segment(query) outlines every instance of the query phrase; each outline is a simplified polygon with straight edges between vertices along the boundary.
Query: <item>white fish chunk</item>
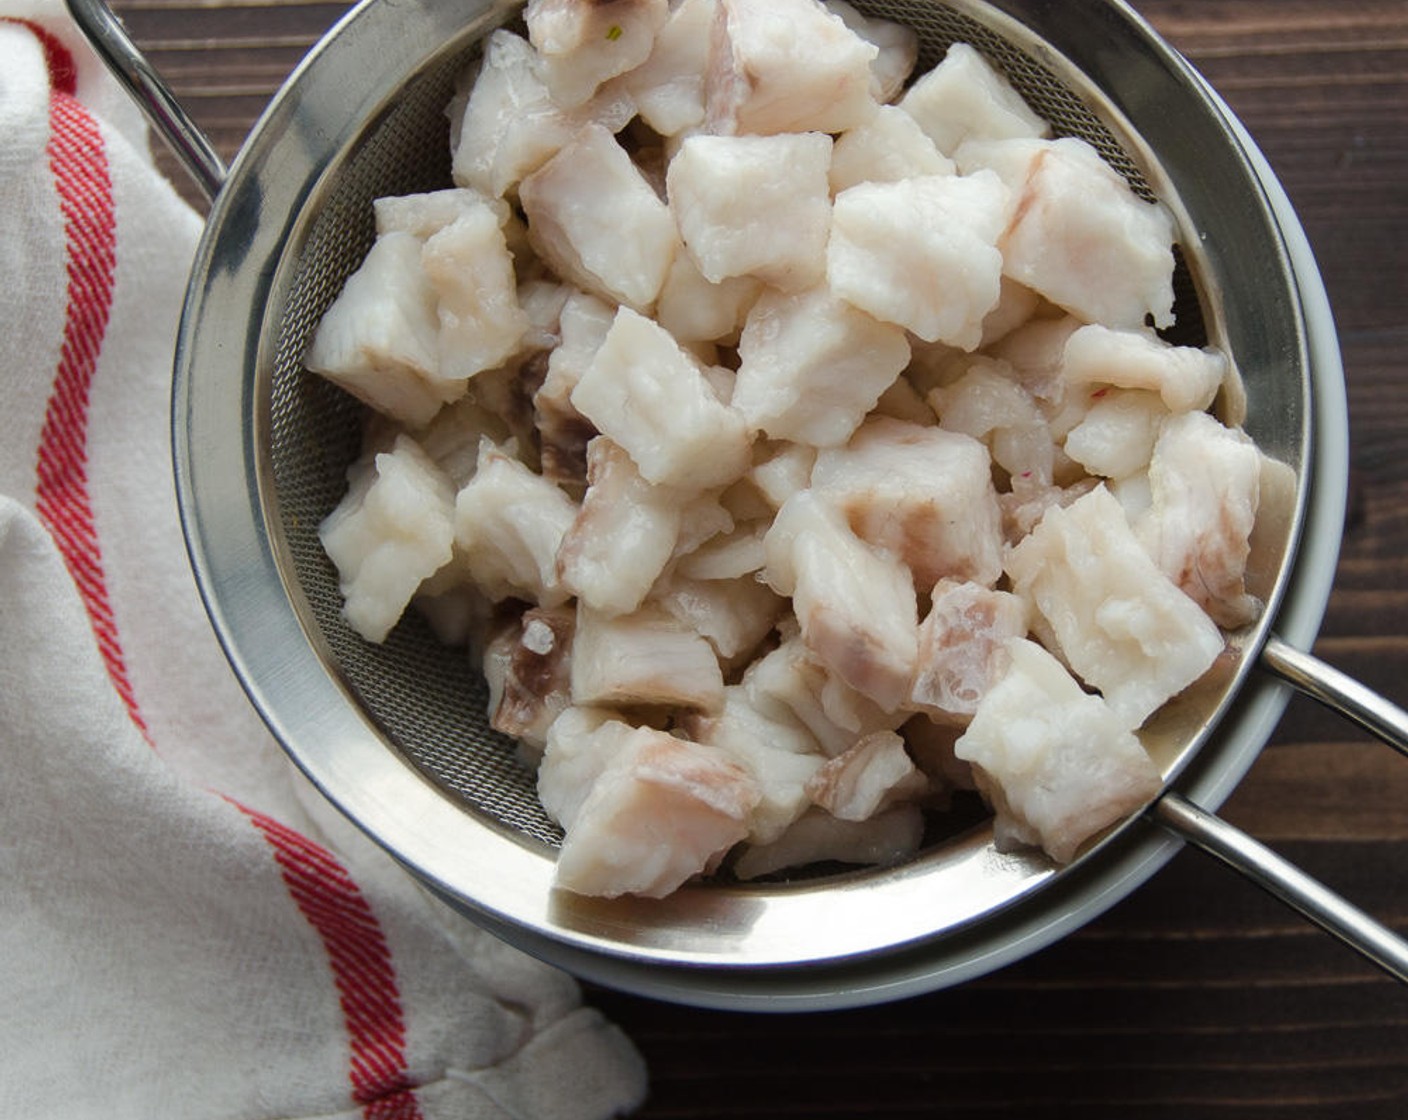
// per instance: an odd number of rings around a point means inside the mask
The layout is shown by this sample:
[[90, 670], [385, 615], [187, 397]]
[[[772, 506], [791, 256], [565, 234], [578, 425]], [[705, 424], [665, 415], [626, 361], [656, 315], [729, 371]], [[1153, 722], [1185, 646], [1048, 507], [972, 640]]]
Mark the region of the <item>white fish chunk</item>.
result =
[[835, 141], [829, 173], [829, 182], [834, 195], [864, 182], [889, 182], [926, 175], [952, 175], [957, 172], [953, 161], [941, 153], [910, 115], [894, 106], [881, 106], [870, 120], [845, 132]]
[[526, 761], [535, 764], [546, 744], [548, 729], [560, 714], [571, 706], [570, 681], [571, 654], [576, 612], [570, 604], [548, 609], [530, 608], [491, 639], [482, 661], [490, 693], [487, 706], [491, 727], [520, 741]]
[[518, 195], [529, 224], [529, 240], [536, 252], [563, 278], [585, 290], [647, 312], [656, 301], [680, 242], [672, 214], [609, 130], [599, 124], [587, 124], [547, 162], [521, 182]]
[[440, 368], [443, 377], [467, 379], [482, 371], [497, 367], [518, 352], [531, 324], [520, 304], [513, 261], [496, 211], [485, 202], [466, 207], [466, 211], [427, 239], [422, 250], [422, 267], [435, 291], [440, 329], [438, 340]]
[[451, 481], [456, 492], [469, 482], [477, 468], [482, 439], [487, 438], [498, 446], [507, 444], [513, 433], [500, 414], [486, 407], [470, 394], [443, 407], [427, 425], [416, 433], [416, 441]]
[[579, 603], [571, 676], [572, 701], [577, 705], [611, 707], [675, 707], [716, 713], [723, 701], [723, 679], [717, 657], [706, 639], [659, 608], [649, 604], [632, 614], [609, 616], [599, 614]]
[[1036, 315], [984, 350], [988, 356], [1005, 364], [1003, 368], [1026, 390], [1048, 416], [1060, 412], [1072, 384], [1065, 374], [1065, 350], [1070, 337], [1085, 325], [1073, 316], [1059, 312], [1054, 315]]
[[927, 591], [944, 577], [994, 585], [1002, 572], [1001, 517], [986, 448], [972, 436], [877, 416], [863, 424], [844, 447], [820, 451], [812, 476], [812, 491], [841, 512], [852, 531], [861, 539], [900, 558], [913, 574], [917, 590]]
[[932, 390], [927, 398], [944, 429], [968, 435], [987, 444], [994, 462], [1011, 476], [1048, 486], [1054, 479], [1055, 441], [1042, 409], [1018, 380], [1010, 365], [1000, 360], [980, 357], [969, 363], [966, 372], [953, 384]]
[[877, 402], [872, 415], [924, 426], [933, 426], [937, 419], [932, 408], [916, 389], [907, 376], [902, 374], [886, 389]]
[[466, 568], [477, 585], [491, 598], [524, 597], [543, 606], [555, 606], [568, 598], [557, 577], [556, 558], [563, 537], [576, 519], [577, 505], [560, 489], [485, 439], [481, 443], [476, 473], [455, 499], [454, 538]]
[[1055, 140], [971, 141], [956, 154], [961, 172], [990, 167], [1003, 177], [1014, 195], [1010, 222], [999, 244], [1007, 274], [1086, 322], [1122, 329], [1138, 329], [1148, 320], [1161, 329], [1173, 323], [1174, 220], [1162, 205], [1136, 197], [1126, 181], [1084, 140], [1068, 137]]
[[766, 579], [781, 594], [790, 595], [804, 642], [814, 657], [841, 679], [888, 711], [896, 711], [907, 696], [917, 653], [917, 602], [911, 575], [900, 559], [863, 541], [851, 531], [842, 514], [809, 489], [796, 494], [784, 505], [765, 540], [768, 557]]
[[787, 442], [769, 444], [761, 443], [755, 445], [761, 453], [747, 477], [770, 506], [775, 514], [792, 494], [809, 486], [817, 454], [816, 448], [808, 444]]
[[1009, 192], [1000, 179], [990, 172], [979, 171], [967, 176], [930, 175], [886, 183], [864, 183], [841, 192], [835, 199], [826, 268], [827, 280], [834, 294], [879, 319], [902, 326], [928, 342], [940, 341], [971, 351], [983, 340], [983, 320], [998, 305], [1004, 260], [997, 243], [1008, 221]]
[[750, 311], [739, 342], [739, 365], [732, 403], [750, 425], [773, 438], [818, 446], [835, 446], [845, 442], [908, 363], [911, 350], [902, 327], [881, 321], [834, 296], [824, 285], [795, 295], [765, 290]]
[[1151, 495], [1151, 508], [1136, 524], [1137, 534], [1161, 570], [1221, 626], [1231, 629], [1247, 624], [1259, 616], [1263, 604], [1246, 590], [1246, 570], [1259, 506], [1262, 455], [1243, 431], [1226, 427], [1206, 413], [1193, 412], [1167, 419], [1155, 445], [1148, 473]]
[[1086, 693], [1054, 656], [1030, 640], [1018, 639], [1009, 643], [1010, 669], [987, 694], [955, 749], [958, 758], [971, 762], [996, 811], [998, 841], [1038, 843], [1057, 863], [1070, 862], [1087, 839], [1145, 805], [1160, 791], [1161, 775], [1128, 725], [1097, 696]]
[[1010, 639], [1024, 637], [1028, 631], [1027, 606], [1018, 596], [971, 582], [944, 579], [933, 587], [930, 610], [919, 626], [919, 651], [908, 703], [940, 722], [967, 723], [995, 681], [1008, 669], [1007, 644]]
[[739, 879], [748, 880], [814, 864], [833, 863], [857, 866], [888, 866], [900, 863], [914, 855], [922, 842], [924, 827], [922, 811], [915, 805], [902, 803], [864, 821], [843, 821], [818, 808], [803, 814], [777, 839], [771, 843], [747, 846], [731, 867]]
[[1158, 393], [1170, 412], [1202, 411], [1212, 404], [1227, 375], [1228, 362], [1222, 351], [1170, 345], [1147, 330], [1118, 330], [1092, 323], [1072, 332], [1063, 350], [1062, 376], [1072, 385], [1106, 385], [1129, 389], [1143, 389]]
[[[1012, 477], [1010, 490], [999, 494], [999, 504], [1002, 510], [1004, 538], [1009, 545], [1014, 545], [1027, 536], [1050, 508], [1068, 505], [1105, 481], [1095, 477], [1087, 477], [1065, 486], [1043, 481], [1031, 475], [1023, 476]], [[1119, 501], [1122, 507], [1126, 506], [1123, 488], [1136, 475], [1125, 479], [1110, 481], [1109, 488]]]
[[885, 106], [902, 92], [918, 60], [918, 33], [912, 28], [900, 23], [866, 16], [845, 0], [824, 0], [825, 7], [841, 19], [846, 26], [864, 40], [876, 47], [878, 53], [871, 63], [870, 91], [874, 100]]
[[751, 437], [742, 414], [717, 399], [700, 366], [660, 325], [622, 306], [605, 339], [570, 395], [572, 405], [601, 431], [627, 451], [647, 481], [697, 492], [730, 483], [749, 469]]
[[749, 665], [741, 682], [752, 702], [759, 710], [775, 718], [795, 720], [805, 727], [828, 758], [840, 755], [862, 737], [877, 731], [892, 730], [904, 721], [905, 715], [886, 711], [842, 681], [811, 656], [799, 635], [792, 633], [773, 650]]
[[596, 428], [571, 404], [571, 394], [608, 333], [616, 315], [615, 305], [583, 292], [572, 290], [564, 303], [559, 318], [559, 342], [549, 355], [545, 378], [533, 397], [534, 423], [539, 436], [542, 473], [556, 483], [586, 483], [587, 445], [597, 434]]
[[655, 37], [653, 49], [645, 62], [626, 74], [624, 81], [637, 106], [641, 119], [664, 138], [701, 126], [705, 118], [705, 79], [713, 24], [718, 0], [680, 0], [673, 7], [666, 22]]
[[685, 247], [703, 276], [714, 284], [736, 276], [754, 276], [777, 287], [795, 291], [817, 284], [824, 274], [831, 215], [828, 173], [832, 149], [832, 138], [819, 132], [768, 136], [738, 136], [692, 135], [684, 140], [668, 167], [666, 192]]
[[676, 572], [666, 576], [652, 592], [650, 601], [664, 608], [666, 612], [708, 640], [722, 663], [733, 664], [753, 654], [786, 608], [786, 602], [760, 580], [751, 575], [730, 579], [694, 579]]
[[451, 560], [454, 536], [453, 515], [454, 492], [448, 479], [409, 435], [399, 435], [390, 450], [375, 454], [370, 463], [355, 463], [349, 491], [319, 526], [319, 540], [338, 571], [344, 618], [355, 631], [370, 642], [383, 642], [420, 586]]
[[510, 208], [502, 199], [492, 198], [470, 188], [456, 187], [430, 192], [397, 196], [386, 196], [373, 200], [373, 211], [377, 236], [395, 232], [411, 233], [423, 242], [458, 219], [475, 214], [484, 206], [490, 207], [501, 227], [509, 221], [511, 214]]
[[532, 44], [506, 29], [492, 31], [485, 44], [484, 55], [457, 130], [453, 132], [452, 180], [458, 185], [475, 188], [490, 197], [499, 198], [513, 192], [524, 177], [532, 173], [569, 142], [584, 124], [594, 121], [616, 133], [627, 124], [635, 112], [634, 102], [625, 91], [610, 85], [590, 101], [574, 110], [565, 110], [553, 102], [542, 74], [542, 64]]
[[320, 320], [303, 362], [307, 368], [331, 381], [377, 411], [415, 428], [428, 423], [441, 406], [464, 395], [466, 380], [442, 377], [439, 354], [439, 326], [435, 291], [421, 266], [422, 242], [410, 233], [394, 232], [378, 238]]
[[654, 47], [657, 32], [664, 26], [669, 14], [668, 0], [528, 0], [524, 15], [531, 44], [537, 49], [545, 82], [555, 103], [566, 110], [587, 102], [603, 83], [644, 63]]
[[1009, 552], [1007, 566], [1014, 592], [1028, 600], [1050, 629], [1058, 652], [1079, 678], [1100, 691], [1115, 714], [1129, 727], [1138, 727], [1154, 711], [1205, 673], [1223, 651], [1224, 639], [1210, 618], [1156, 566], [1130, 527], [1118, 502], [1102, 485], [1065, 507], [1050, 508], [1030, 535]]
[[1050, 128], [977, 50], [967, 43], [954, 43], [938, 65], [919, 78], [900, 100], [899, 107], [912, 116], [943, 153], [950, 156], [969, 140], [1000, 140], [1049, 136]]
[[987, 350], [1033, 320], [1043, 308], [1045, 302], [1037, 293], [1004, 274], [1001, 281], [998, 305], [985, 317], [982, 327], [982, 338], [979, 349]]
[[672, 488], [658, 487], [643, 479], [627, 453], [607, 438], [598, 435], [587, 448], [587, 488], [575, 520], [564, 535], [556, 559], [560, 584], [593, 610], [609, 615], [630, 613], [639, 607], [671, 559], [679, 534], [683, 505], [682, 496]]
[[1117, 389], [1106, 387], [1096, 391], [1084, 417], [1066, 434], [1062, 445], [1066, 454], [1092, 475], [1113, 479], [1124, 478], [1147, 469], [1161, 425], [1170, 414], [1168, 408], [1157, 393], [1139, 389]]
[[903, 738], [892, 731], [880, 731], [864, 737], [842, 754], [827, 761], [812, 777], [807, 785], [807, 793], [814, 803], [838, 819], [852, 821], [866, 821], [892, 805], [918, 801], [927, 793], [929, 783], [907, 754]]
[[825, 760], [811, 734], [796, 721], [781, 713], [760, 709], [742, 686], [727, 686], [722, 710], [712, 716], [690, 715], [683, 721], [681, 730], [689, 739], [719, 749], [750, 772], [757, 784], [761, 797], [748, 818], [748, 841], [759, 845], [775, 841], [811, 805], [806, 786]]
[[814, 0], [719, 0], [706, 79], [706, 131], [720, 135], [751, 133], [763, 135], [810, 132], [837, 133], [861, 123], [873, 113], [877, 104], [871, 95], [871, 67], [879, 49], [850, 30], [843, 21]]
[[750, 276], [731, 277], [715, 284], [705, 278], [687, 252], [677, 253], [661, 290], [656, 310], [656, 320], [681, 343], [710, 342], [731, 342], [736, 340], [749, 310], [762, 290], [762, 281]]
[[735, 528], [713, 537], [680, 559], [674, 570], [680, 575], [695, 580], [733, 580], [753, 575], [761, 570], [766, 562], [764, 539], [770, 520], [771, 510], [767, 520], [758, 519], [740, 524], [735, 523]]
[[564, 827], [565, 839], [556, 859], [555, 884], [562, 889], [589, 896], [616, 897], [627, 894], [662, 898], [711, 866], [748, 833], [748, 821], [761, 796], [752, 775], [725, 753], [649, 728], [633, 728], [609, 719], [584, 735], [578, 725], [592, 723], [563, 716], [552, 727], [539, 776], [539, 796]]

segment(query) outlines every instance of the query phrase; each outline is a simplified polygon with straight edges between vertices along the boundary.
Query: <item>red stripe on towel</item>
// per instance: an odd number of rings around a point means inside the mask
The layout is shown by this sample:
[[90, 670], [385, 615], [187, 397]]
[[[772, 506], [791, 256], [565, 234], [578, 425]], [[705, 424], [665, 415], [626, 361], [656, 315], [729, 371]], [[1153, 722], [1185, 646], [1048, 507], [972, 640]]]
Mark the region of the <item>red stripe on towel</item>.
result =
[[375, 917], [354, 881], [328, 850], [265, 815], [239, 805], [272, 846], [291, 897], [322, 940], [330, 962], [351, 1044], [350, 1076], [354, 1099], [368, 1120], [420, 1120], [422, 1114], [406, 1074], [405, 1025], [389, 950]]
[[[36, 36], [44, 50], [51, 83], [49, 163], [57, 188], [64, 225], [67, 280], [67, 309], [59, 363], [41, 431], [37, 460], [36, 511], [55, 539], [87, 609], [107, 671], [134, 724], [152, 741], [128, 676], [104, 576], [102, 558], [88, 490], [87, 449], [90, 391], [111, 311], [116, 267], [116, 225], [111, 179], [103, 139], [96, 122], [76, 96], [76, 70], [72, 55], [57, 37], [29, 21], [8, 21], [22, 24]], [[398, 987], [388, 945], [375, 916], [355, 883], [331, 852], [273, 819], [234, 802], [269, 843], [291, 898], [320, 937], [328, 956], [350, 1044], [349, 1076], [353, 1096], [367, 1120], [424, 1120], [406, 1073], [405, 1025]]]
[[72, 56], [54, 36], [31, 24], [25, 24], [42, 43], [51, 79], [49, 163], [57, 187], [65, 235], [66, 317], [56, 377], [41, 430], [36, 467], [36, 513], [49, 529], [82, 596], [107, 672], [135, 725], [150, 738], [129, 679], [104, 578], [101, 553], [87, 487], [87, 415], [91, 385], [111, 309], [116, 267], [116, 228], [111, 181], [102, 136], [93, 118], [75, 96], [76, 76]]

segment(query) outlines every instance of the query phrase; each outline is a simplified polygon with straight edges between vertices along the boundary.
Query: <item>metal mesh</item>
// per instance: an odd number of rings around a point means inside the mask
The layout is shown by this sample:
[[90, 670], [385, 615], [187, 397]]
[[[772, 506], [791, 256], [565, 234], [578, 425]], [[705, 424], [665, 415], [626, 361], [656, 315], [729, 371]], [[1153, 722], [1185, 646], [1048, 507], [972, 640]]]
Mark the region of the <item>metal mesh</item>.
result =
[[[277, 505], [272, 530], [284, 549], [286, 579], [305, 602], [310, 629], [326, 660], [388, 740], [433, 783], [484, 817], [551, 846], [560, 842], [560, 831], [538, 805], [533, 775], [516, 761], [513, 743], [487, 726], [485, 682], [462, 650], [444, 647], [412, 611], [383, 646], [365, 643], [343, 622], [337, 576], [318, 542], [317, 527], [346, 490], [345, 470], [361, 449], [362, 406], [302, 367], [302, 358], [318, 320], [371, 245], [374, 233], [372, 202], [378, 197], [438, 189], [450, 185], [447, 108], [458, 75], [478, 56], [476, 44], [461, 55], [410, 79], [392, 109], [368, 124], [360, 140], [331, 168], [305, 239], [290, 241], [291, 276], [283, 309], [269, 314], [275, 327], [268, 430], [270, 463]], [[920, 34], [919, 73], [935, 66], [953, 41], [969, 42], [995, 64], [1058, 134], [1083, 137], [1146, 198], [1153, 195], [1139, 167], [1084, 100], [1016, 44], [975, 19], [940, 4], [896, 0], [855, 4], [864, 12], [908, 24]], [[1172, 340], [1200, 346], [1207, 341], [1192, 279], [1181, 258], [1175, 280], [1177, 327]]]

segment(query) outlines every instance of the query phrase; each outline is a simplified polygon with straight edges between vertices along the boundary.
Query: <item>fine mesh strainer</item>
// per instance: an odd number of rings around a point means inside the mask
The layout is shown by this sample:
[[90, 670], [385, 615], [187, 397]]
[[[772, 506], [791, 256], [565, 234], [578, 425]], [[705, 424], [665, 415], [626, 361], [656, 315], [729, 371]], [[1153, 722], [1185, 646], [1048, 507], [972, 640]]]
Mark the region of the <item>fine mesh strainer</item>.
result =
[[1258, 667], [1328, 700], [1397, 746], [1406, 737], [1403, 714], [1300, 653], [1317, 630], [1336, 561], [1346, 474], [1342, 379], [1329, 315], [1308, 248], [1277, 184], [1229, 112], [1175, 53], [1123, 5], [1099, 0], [856, 1], [857, 9], [913, 26], [921, 36], [920, 72], [936, 64], [952, 41], [968, 41], [995, 62], [1057, 133], [1087, 138], [1139, 193], [1165, 202], [1181, 227], [1174, 342], [1223, 347], [1241, 379], [1219, 404], [1298, 480], [1262, 520], [1251, 572], [1268, 612], [1256, 627], [1233, 636], [1227, 670], [1171, 704], [1143, 733], [1170, 786], [1158, 801], [1062, 870], [1031, 854], [998, 854], [986, 823], [939, 826], [919, 857], [899, 868], [829, 874], [776, 883], [694, 885], [663, 901], [579, 899], [550, 889], [558, 829], [539, 806], [532, 776], [515, 761], [513, 744], [487, 727], [485, 683], [463, 653], [445, 648], [412, 616], [381, 647], [363, 642], [342, 622], [337, 578], [318, 541], [317, 526], [344, 493], [346, 468], [360, 449], [361, 406], [301, 366], [311, 332], [373, 240], [372, 200], [450, 185], [447, 102], [490, 30], [521, 18], [521, 4], [484, 0], [366, 0], [312, 51], [265, 113], [228, 174], [98, 0], [69, 0], [77, 18], [214, 200], [193, 272], [177, 354], [173, 418], [179, 495], [194, 565], [218, 633], [250, 696], [293, 759], [330, 799], [442, 898], [511, 941], [583, 975], [637, 991], [703, 1004], [778, 1008], [865, 1003], [965, 980], [1027, 954], [1093, 917], [1156, 871], [1179, 846], [1169, 829], [1216, 851], [1400, 976], [1408, 974], [1408, 949], [1392, 935], [1195, 806], [1218, 806], [1245, 772], [1284, 709], [1288, 691]]

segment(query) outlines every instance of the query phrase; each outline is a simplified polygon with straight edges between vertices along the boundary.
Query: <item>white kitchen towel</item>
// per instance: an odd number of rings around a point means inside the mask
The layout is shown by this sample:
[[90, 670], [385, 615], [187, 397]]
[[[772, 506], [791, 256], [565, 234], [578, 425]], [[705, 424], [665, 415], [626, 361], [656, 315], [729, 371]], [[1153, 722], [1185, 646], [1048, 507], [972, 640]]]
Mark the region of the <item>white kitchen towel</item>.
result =
[[0, 645], [0, 1114], [36, 1120], [311, 1117], [588, 1119], [629, 1113], [645, 1096], [646, 1071], [630, 1040], [582, 1001], [575, 981], [476, 930], [426, 894], [378, 849], [320, 809], [250, 708], [219, 651], [186, 564], [171, 480], [167, 410], [171, 355], [183, 285], [201, 222], [152, 167], [143, 120], [81, 41], [58, 0], [0, 0]]

